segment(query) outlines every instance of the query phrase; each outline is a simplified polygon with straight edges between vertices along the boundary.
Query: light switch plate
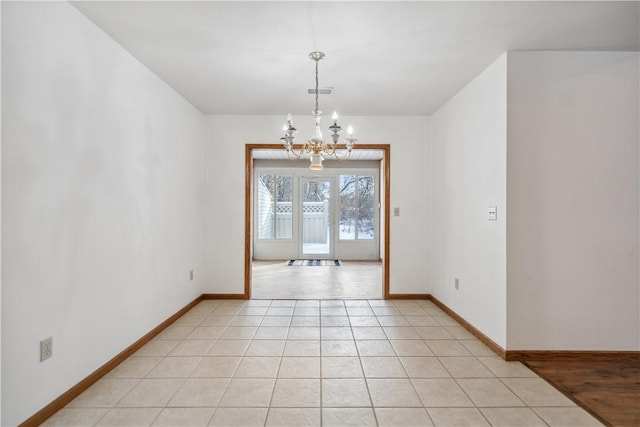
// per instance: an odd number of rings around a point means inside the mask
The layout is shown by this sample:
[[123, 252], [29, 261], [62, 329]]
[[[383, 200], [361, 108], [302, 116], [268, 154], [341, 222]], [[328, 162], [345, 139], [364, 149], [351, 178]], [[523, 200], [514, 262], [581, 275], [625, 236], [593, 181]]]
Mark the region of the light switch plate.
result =
[[488, 209], [488, 220], [491, 221], [496, 221], [497, 219], [497, 207], [493, 206], [490, 206]]

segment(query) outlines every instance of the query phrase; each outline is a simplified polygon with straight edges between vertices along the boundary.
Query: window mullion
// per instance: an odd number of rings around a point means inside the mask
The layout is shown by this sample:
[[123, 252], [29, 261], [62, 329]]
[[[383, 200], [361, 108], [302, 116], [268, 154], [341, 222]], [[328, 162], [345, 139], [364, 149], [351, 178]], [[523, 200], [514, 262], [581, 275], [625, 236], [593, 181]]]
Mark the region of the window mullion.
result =
[[277, 224], [278, 210], [277, 212], [278, 204], [278, 175], [274, 173], [273, 178], [274, 185], [273, 204], [273, 213], [274, 211], [273, 220], [273, 228], [274, 232], [273, 236], [273, 240], [277, 240], [278, 232], [277, 228]]
[[359, 207], [360, 203], [359, 196], [359, 177], [357, 174], [355, 177], [355, 225], [354, 223], [355, 229], [354, 240], [358, 240], [359, 238], [358, 234], [359, 232]]

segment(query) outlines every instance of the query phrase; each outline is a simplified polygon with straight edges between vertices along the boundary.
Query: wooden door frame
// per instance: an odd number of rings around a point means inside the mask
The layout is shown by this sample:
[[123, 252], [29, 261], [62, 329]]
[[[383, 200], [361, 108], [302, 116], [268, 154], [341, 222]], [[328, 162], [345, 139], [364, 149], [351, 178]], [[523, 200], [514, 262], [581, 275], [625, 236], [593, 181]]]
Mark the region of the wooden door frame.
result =
[[[245, 260], [244, 265], [244, 298], [248, 300], [251, 296], [252, 244], [252, 220], [251, 216], [252, 206], [252, 181], [254, 165], [253, 162], [253, 151], [258, 149], [269, 150], [283, 149], [282, 144], [245, 144], [245, 237], [244, 248], [245, 252], [244, 256]], [[382, 208], [384, 212], [384, 245], [382, 249], [382, 261], [383, 273], [382, 277], [383, 287], [383, 299], [390, 299], [389, 285], [390, 257], [390, 192], [391, 188], [390, 177], [390, 144], [358, 144], [355, 149], [375, 150], [379, 150], [383, 151], [382, 165], [383, 169], [384, 200]]]

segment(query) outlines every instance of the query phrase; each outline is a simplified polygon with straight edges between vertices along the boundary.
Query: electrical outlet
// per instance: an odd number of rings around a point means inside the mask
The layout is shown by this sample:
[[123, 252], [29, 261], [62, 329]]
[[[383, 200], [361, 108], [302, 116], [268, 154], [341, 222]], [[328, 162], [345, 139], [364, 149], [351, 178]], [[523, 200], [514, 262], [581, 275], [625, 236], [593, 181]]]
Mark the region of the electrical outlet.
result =
[[459, 280], [460, 279], [456, 278], [454, 280], [454, 286], [456, 290], [459, 290]]
[[190, 270], [190, 280], [193, 281], [194, 277], [194, 271], [192, 270]]
[[40, 341], [40, 360], [41, 362], [46, 360], [52, 357], [52, 336]]

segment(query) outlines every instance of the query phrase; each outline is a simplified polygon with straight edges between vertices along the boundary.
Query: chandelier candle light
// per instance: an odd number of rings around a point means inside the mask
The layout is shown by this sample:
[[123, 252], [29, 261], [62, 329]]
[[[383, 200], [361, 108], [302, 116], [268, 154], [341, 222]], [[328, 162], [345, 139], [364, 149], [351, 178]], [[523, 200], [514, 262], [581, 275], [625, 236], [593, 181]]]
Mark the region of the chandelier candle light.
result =
[[310, 160], [310, 169], [315, 170], [323, 170], [322, 162], [325, 156], [334, 158], [338, 160], [346, 160], [350, 158], [353, 149], [357, 140], [353, 135], [353, 129], [350, 125], [347, 131], [348, 135], [345, 139], [345, 144], [346, 152], [341, 155], [338, 152], [338, 142], [342, 128], [338, 123], [338, 114], [334, 112], [332, 118], [333, 122], [329, 129], [331, 133], [332, 142], [325, 143], [322, 134], [320, 127], [321, 115], [318, 104], [319, 89], [318, 84], [318, 64], [325, 56], [324, 52], [314, 51], [308, 55], [315, 63], [315, 107], [312, 112], [314, 117], [315, 124], [313, 136], [297, 152], [294, 148], [294, 141], [297, 131], [293, 124], [292, 116], [288, 113], [287, 122], [283, 127], [284, 136], [280, 139], [284, 142], [285, 149], [290, 160], [298, 160], [305, 154], [311, 153]]

